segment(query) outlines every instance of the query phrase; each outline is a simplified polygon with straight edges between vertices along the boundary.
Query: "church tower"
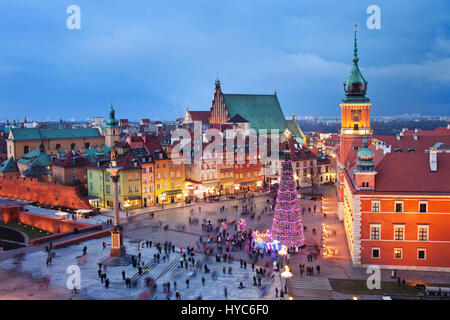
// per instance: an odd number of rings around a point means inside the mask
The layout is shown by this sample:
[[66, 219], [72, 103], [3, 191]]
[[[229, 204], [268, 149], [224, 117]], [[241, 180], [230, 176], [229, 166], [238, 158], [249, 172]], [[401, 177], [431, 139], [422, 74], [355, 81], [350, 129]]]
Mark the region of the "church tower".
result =
[[109, 114], [109, 118], [106, 122], [106, 126], [105, 133], [106, 134], [105, 141], [105, 145], [109, 147], [114, 147], [116, 143], [120, 142], [120, 136], [119, 123], [117, 119], [115, 117], [115, 111], [111, 102], [111, 108]]
[[230, 118], [227, 110], [225, 104], [223, 93], [221, 89], [221, 84], [218, 75], [215, 83], [215, 87], [210, 115], [209, 122], [211, 124], [225, 124]]

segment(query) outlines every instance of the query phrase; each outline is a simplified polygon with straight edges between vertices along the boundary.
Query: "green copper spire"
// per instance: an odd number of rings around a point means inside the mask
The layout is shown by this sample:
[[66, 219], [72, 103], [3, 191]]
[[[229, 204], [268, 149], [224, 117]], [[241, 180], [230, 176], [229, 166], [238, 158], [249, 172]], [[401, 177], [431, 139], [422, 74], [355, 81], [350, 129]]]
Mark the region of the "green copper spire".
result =
[[357, 43], [356, 29], [357, 25], [355, 25], [354, 33], [354, 37], [353, 60], [352, 58], [353, 64], [352, 69], [349, 77], [345, 83], [344, 81], [344, 88], [346, 97], [342, 102], [349, 103], [354, 102], [358, 103], [365, 102], [369, 102], [369, 99], [365, 96], [367, 88], [367, 82], [362, 75], [358, 65], [359, 58], [357, 52], [358, 52]]
[[115, 119], [115, 111], [113, 107], [112, 100], [111, 102], [111, 108], [109, 114], [110, 115], [109, 118], [106, 122], [107, 125], [110, 126], [118, 126], [118, 122], [119, 123], [117, 119]]
[[358, 56], [357, 55], [357, 50], [358, 52], [357, 45], [357, 36], [356, 38], [357, 30], [357, 25], [355, 25], [354, 34], [354, 54], [353, 63], [357, 65], [357, 64], [359, 60]]
[[215, 84], [216, 86], [220, 86], [220, 82], [219, 77], [217, 72], [217, 74]]

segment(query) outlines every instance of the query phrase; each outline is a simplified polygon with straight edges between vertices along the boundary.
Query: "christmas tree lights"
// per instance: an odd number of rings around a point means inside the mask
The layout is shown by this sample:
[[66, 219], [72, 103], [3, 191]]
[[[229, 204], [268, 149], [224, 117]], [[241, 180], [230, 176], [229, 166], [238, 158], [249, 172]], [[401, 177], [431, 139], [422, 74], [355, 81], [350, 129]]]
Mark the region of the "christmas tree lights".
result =
[[299, 199], [297, 199], [296, 184], [293, 177], [292, 162], [290, 159], [290, 153], [288, 141], [286, 142], [286, 146], [284, 152], [284, 159], [282, 163], [281, 178], [276, 201], [275, 212], [272, 225], [272, 239], [280, 241], [281, 245], [285, 245], [289, 248], [302, 247], [305, 243], [302, 218], [301, 219]]

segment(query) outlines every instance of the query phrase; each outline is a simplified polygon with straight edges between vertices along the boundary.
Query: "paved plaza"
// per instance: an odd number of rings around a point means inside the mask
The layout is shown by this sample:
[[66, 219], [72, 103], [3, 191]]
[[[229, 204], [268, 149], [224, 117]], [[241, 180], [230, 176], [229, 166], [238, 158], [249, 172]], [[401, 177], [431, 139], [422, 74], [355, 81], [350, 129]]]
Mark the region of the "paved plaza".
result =
[[[231, 251], [233, 262], [216, 262], [214, 256], [204, 256], [199, 243], [200, 235], [205, 241], [208, 235], [201, 226], [203, 220], [210, 221], [214, 226], [218, 226], [218, 219], [246, 219], [248, 230], [263, 230], [271, 227], [273, 211], [265, 209], [271, 200], [270, 195], [259, 195], [245, 201], [241, 199], [208, 203], [203, 202], [185, 206], [177, 205], [160, 210], [154, 210], [152, 218], [147, 208], [129, 211], [129, 219], [121, 211], [121, 222], [124, 226], [125, 245], [128, 253], [137, 256], [140, 252], [145, 265], [149, 265], [157, 251], [155, 247], [139, 247], [140, 241], [172, 242], [177, 249], [164, 261], [154, 264], [139, 278], [135, 288], [127, 288], [122, 278], [122, 269], [130, 279], [138, 273], [132, 265], [109, 267], [105, 271], [110, 282], [109, 288], [105, 288], [98, 275], [98, 263], [109, 255], [111, 237], [92, 240], [56, 250], [51, 266], [46, 266], [47, 253], [43, 247], [28, 247], [15, 251], [5, 252], [0, 259], [0, 299], [12, 298], [21, 299], [175, 299], [174, 280], [182, 299], [225, 299], [224, 287], [227, 287], [227, 299], [275, 299], [275, 288], [282, 290], [285, 282], [276, 271], [273, 277], [264, 278], [260, 286], [254, 286], [250, 258], [244, 249]], [[333, 186], [321, 186], [324, 197], [322, 201], [301, 200], [305, 230], [306, 246], [302, 251], [289, 257], [291, 268], [294, 276], [287, 286], [296, 299], [348, 299], [352, 296], [339, 294], [331, 290], [328, 279], [367, 279], [366, 268], [353, 267], [346, 241], [343, 224], [337, 220], [335, 190]], [[435, 272], [398, 271], [400, 276], [410, 282], [450, 283], [450, 273]], [[182, 270], [179, 263], [181, 246], [185, 251], [187, 246], [195, 248], [195, 260], [207, 265], [211, 271], [205, 274], [203, 267], [195, 276], [192, 268]], [[81, 290], [76, 294], [67, 288], [67, 267], [77, 265], [81, 272]], [[313, 267], [320, 265], [320, 275], [315, 272], [313, 276], [300, 275], [300, 264]], [[147, 278], [155, 279], [158, 287], [153, 294], [149, 294], [143, 282]], [[272, 258], [266, 257], [258, 260], [255, 268], [271, 269]], [[105, 210], [102, 215], [87, 220], [103, 222], [112, 216], [112, 211]], [[314, 252], [315, 244], [323, 249], [312, 262], [307, 260], [307, 255]], [[54, 216], [53, 211], [31, 207], [26, 207], [32, 212]], [[381, 270], [382, 281], [390, 281], [390, 270]], [[163, 283], [171, 282], [170, 296], [163, 292]], [[248, 263], [246, 270], [240, 266], [239, 259], [245, 259]], [[324, 224], [328, 236], [323, 239], [321, 233]], [[326, 256], [322, 255], [323, 250], [335, 252]], [[243, 206], [247, 206], [248, 213], [242, 216]], [[83, 256], [82, 249], [87, 246], [87, 254]], [[190, 278], [189, 289], [186, 285], [186, 278]], [[229, 230], [233, 232], [235, 225], [230, 225]], [[238, 289], [241, 281], [245, 288]], [[213, 279], [212, 274], [217, 274], [217, 279]], [[108, 245], [103, 249], [103, 241]], [[231, 266], [231, 275], [227, 272]], [[206, 280], [203, 286], [202, 277]], [[238, 210], [233, 209], [237, 204]]]

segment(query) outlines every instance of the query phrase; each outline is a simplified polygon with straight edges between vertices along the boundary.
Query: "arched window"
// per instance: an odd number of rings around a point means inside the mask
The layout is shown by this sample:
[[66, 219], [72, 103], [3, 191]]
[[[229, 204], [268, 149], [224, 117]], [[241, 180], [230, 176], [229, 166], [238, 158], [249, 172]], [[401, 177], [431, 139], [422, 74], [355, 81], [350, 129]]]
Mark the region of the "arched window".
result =
[[29, 152], [29, 148], [26, 144], [26, 146], [24, 146], [24, 154], [27, 154]]

